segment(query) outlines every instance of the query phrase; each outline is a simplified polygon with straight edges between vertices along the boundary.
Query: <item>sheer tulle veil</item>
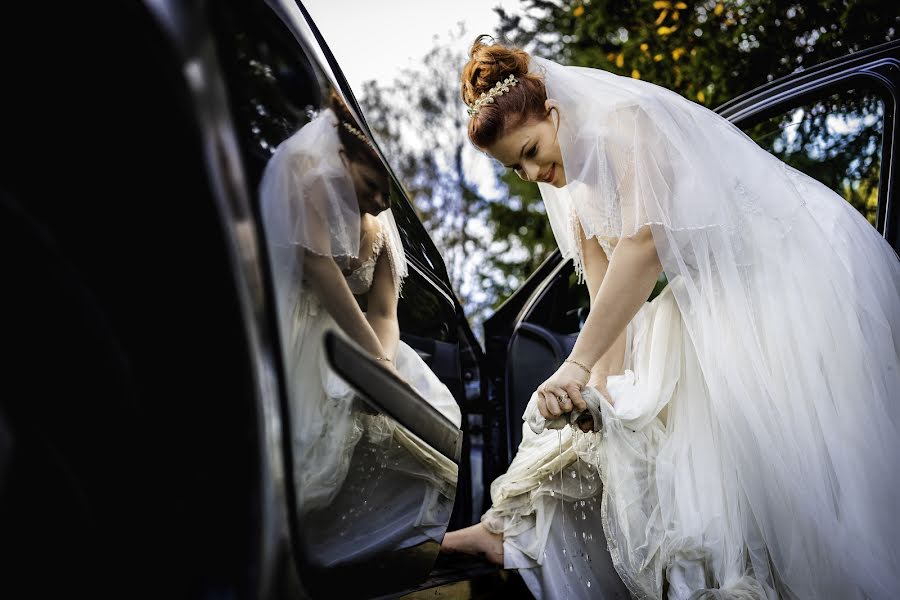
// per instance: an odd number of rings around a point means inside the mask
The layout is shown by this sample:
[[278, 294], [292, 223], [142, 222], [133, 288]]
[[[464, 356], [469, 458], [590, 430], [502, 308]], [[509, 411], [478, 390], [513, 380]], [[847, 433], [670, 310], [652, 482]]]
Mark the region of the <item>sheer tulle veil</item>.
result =
[[[768, 154], [728, 121], [666, 89], [599, 70], [565, 66], [534, 57], [530, 69], [544, 76], [548, 97], [559, 104], [559, 140], [568, 184], [562, 188], [538, 184], [561, 252], [582, 270], [575, 226], [580, 221], [588, 238], [621, 238], [649, 224], [665, 272], [699, 363], [709, 407], [703, 417], [714, 432], [720, 504], [694, 503], [699, 515], [677, 514], [685, 507], [661, 500], [661, 526], [677, 529], [689, 521], [698, 523], [687, 533], [721, 549], [710, 568], [723, 588], [751, 573], [770, 598], [893, 598], [900, 592], [900, 540], [898, 459], [900, 455], [900, 263], [894, 250], [854, 209], [833, 191]], [[639, 542], [624, 535], [615, 541], [622, 552], [640, 553]], [[693, 484], [669, 481], [667, 491]], [[662, 546], [661, 555], [673, 555], [679, 548]]]
[[[260, 186], [260, 198], [262, 218], [273, 255], [271, 259], [275, 270], [280, 276], [275, 281], [287, 292], [302, 288], [302, 259], [305, 252], [338, 258], [357, 258], [359, 254], [361, 219], [358, 202], [351, 178], [342, 160], [341, 144], [335, 128], [340, 124], [333, 110], [325, 108], [309, 122], [279, 145], [267, 164]], [[389, 208], [376, 217], [388, 236], [390, 257], [397, 291], [401, 289], [402, 282], [407, 273], [407, 265], [400, 236], [392, 213]]]

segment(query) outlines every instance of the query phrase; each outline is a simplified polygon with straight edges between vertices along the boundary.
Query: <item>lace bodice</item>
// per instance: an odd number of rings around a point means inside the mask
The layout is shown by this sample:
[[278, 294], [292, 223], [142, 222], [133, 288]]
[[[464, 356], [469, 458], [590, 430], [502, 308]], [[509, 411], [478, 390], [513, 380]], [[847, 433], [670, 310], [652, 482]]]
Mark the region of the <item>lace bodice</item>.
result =
[[372, 253], [368, 259], [354, 269], [349, 271], [345, 270], [344, 275], [350, 289], [354, 295], [359, 295], [367, 293], [371, 287], [373, 281], [375, 265], [382, 249], [383, 251], [385, 237], [383, 231], [380, 229], [373, 243]]

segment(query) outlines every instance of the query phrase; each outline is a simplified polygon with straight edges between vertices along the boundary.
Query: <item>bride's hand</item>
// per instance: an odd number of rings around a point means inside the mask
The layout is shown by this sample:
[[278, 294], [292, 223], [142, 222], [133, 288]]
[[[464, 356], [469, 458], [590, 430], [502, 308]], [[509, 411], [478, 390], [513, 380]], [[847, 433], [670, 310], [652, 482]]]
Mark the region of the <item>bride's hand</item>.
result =
[[538, 396], [537, 405], [540, 414], [546, 419], [552, 419], [566, 412], [570, 412], [574, 409], [583, 410], [587, 408], [587, 403], [582, 399], [581, 391], [588, 379], [588, 373], [578, 365], [570, 362], [564, 362], [555, 373], [537, 388], [536, 392]]

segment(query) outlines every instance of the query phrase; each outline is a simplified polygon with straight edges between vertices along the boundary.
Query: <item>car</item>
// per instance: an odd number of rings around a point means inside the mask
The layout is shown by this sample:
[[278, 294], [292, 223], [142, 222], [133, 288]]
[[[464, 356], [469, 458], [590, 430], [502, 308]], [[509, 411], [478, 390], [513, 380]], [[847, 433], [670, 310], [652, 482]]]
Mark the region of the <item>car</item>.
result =
[[[403, 338], [451, 390], [463, 413], [458, 429], [340, 335], [323, 339], [331, 365], [355, 388], [370, 410], [384, 414], [455, 466], [454, 495], [438, 507], [428, 541], [381, 549], [360, 560], [323, 561], [316, 549], [329, 539], [310, 537], [317, 526], [297, 512], [291, 419], [271, 268], [255, 192], [272, 149], [322, 108], [328, 92], [337, 91], [373, 144], [371, 129], [325, 40], [300, 1], [197, 3], [146, 1], [48, 7], [24, 3], [6, 8], [5, 22], [16, 29], [2, 39], [6, 88], [2, 109], [4, 164], [0, 190], [3, 290], [4, 391], [0, 399], [0, 593], [5, 598], [88, 594], [92, 597], [225, 598], [392, 597], [429, 589], [528, 597], [520, 580], [480, 561], [441, 557], [437, 552], [443, 531], [472, 524], [489, 505], [489, 482], [505, 471], [521, 438], [521, 416], [531, 391], [567, 356], [587, 312], [587, 293], [575, 280], [572, 265], [554, 252], [485, 324], [484, 346], [476, 338], [450, 284], [442, 258], [392, 173], [392, 207], [410, 270], [398, 311]], [[716, 109], [796, 168], [818, 174], [854, 201], [896, 250], [900, 247], [900, 214], [895, 206], [900, 43], [887, 43], [768, 83]], [[363, 540], [378, 521], [360, 518], [351, 534]], [[360, 508], [366, 497], [347, 495], [347, 506]]]

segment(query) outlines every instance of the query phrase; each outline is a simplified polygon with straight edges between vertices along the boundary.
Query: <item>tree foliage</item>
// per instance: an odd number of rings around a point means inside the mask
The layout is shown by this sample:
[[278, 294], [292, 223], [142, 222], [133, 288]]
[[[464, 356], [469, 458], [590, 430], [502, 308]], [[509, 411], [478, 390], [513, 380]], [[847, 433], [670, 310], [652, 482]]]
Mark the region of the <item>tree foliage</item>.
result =
[[675, 91], [702, 104], [714, 106], [795, 70], [895, 39], [900, 17], [894, 4], [885, 0], [820, 0], [814, 3], [779, 0], [735, 0], [695, 2], [660, 0], [604, 0], [560, 2], [545, 0], [525, 0], [515, 14], [499, 9], [504, 37], [510, 42], [567, 64], [596, 67], [621, 75], [639, 77]]

